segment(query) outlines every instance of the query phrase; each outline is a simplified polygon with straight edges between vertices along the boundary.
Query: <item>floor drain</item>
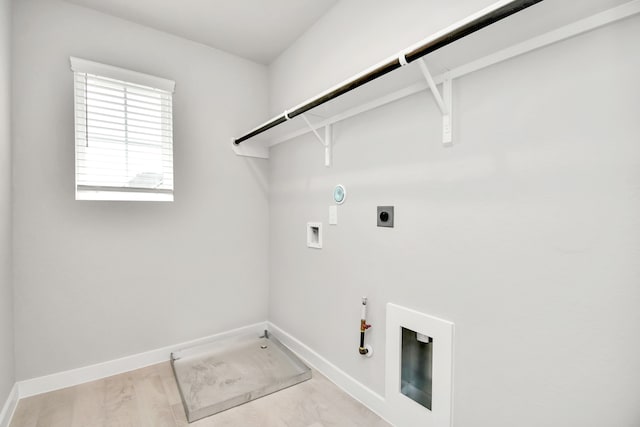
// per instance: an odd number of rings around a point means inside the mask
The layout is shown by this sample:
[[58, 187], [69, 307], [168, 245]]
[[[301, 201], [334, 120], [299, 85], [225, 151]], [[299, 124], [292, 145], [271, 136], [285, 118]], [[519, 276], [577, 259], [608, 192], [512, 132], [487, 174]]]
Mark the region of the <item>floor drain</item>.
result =
[[266, 349], [269, 347], [266, 345], [261, 345], [261, 349]]

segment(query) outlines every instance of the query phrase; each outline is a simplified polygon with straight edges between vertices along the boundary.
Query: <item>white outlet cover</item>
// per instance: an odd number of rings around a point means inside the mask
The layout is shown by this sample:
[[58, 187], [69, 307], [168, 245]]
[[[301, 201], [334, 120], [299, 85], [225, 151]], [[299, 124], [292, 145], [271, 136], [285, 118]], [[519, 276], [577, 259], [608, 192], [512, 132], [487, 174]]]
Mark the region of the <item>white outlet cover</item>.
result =
[[329, 206], [329, 224], [332, 225], [337, 225], [338, 223], [338, 210], [336, 205], [333, 205]]

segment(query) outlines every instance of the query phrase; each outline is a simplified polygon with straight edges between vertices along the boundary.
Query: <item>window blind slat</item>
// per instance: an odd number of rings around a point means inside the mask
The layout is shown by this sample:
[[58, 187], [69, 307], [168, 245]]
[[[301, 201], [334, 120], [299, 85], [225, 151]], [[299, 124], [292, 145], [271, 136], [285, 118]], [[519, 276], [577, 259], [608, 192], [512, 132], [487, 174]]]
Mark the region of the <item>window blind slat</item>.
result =
[[151, 153], [160, 162], [171, 162], [172, 158], [170, 149], [164, 147], [161, 149], [154, 149], [154, 151], [143, 149], [146, 147], [129, 147], [132, 149], [126, 152], [120, 151], [107, 147], [100, 147], [90, 150], [86, 150], [86, 147], [80, 146], [82, 147], [77, 147], [77, 158], [92, 161], [99, 159], [103, 162], [116, 162], [121, 161], [118, 159], [127, 158], [137, 161], [141, 159], [146, 159]]
[[[85, 154], [94, 156], [105, 155], [125, 155], [128, 153], [132, 156], [146, 156], [150, 148], [155, 148], [148, 144], [144, 145], [142, 144], [130, 145], [128, 151], [124, 152], [113, 146], [104, 146], [109, 143], [94, 141], [96, 143], [92, 144], [89, 151], [87, 145], [78, 145], [76, 150], [78, 156]], [[163, 153], [171, 157], [171, 151], [170, 147], [165, 145], [161, 148]]]
[[[76, 146], [78, 155], [86, 153], [95, 156], [110, 154], [115, 155], [120, 155], [120, 153], [130, 153], [131, 156], [142, 156], [147, 155], [150, 149], [155, 149], [155, 146], [148, 144], [140, 144], [138, 143], [129, 145], [129, 150], [127, 151], [119, 150], [113, 143], [101, 141], [97, 141], [93, 140], [90, 146], [81, 144]], [[167, 153], [167, 155], [171, 156], [171, 146], [166, 145], [161, 148], [163, 153]], [[113, 144], [111, 145], [104, 145], [106, 144]]]
[[171, 139], [172, 134], [162, 129], [157, 130], [158, 133], [150, 133], [142, 131], [138, 131], [139, 127], [130, 125], [127, 123], [123, 123], [117, 126], [99, 126], [93, 123], [92, 119], [88, 119], [88, 126], [77, 126], [76, 129], [85, 130], [89, 133], [100, 133], [96, 131], [104, 130], [121, 132], [125, 133], [134, 134], [141, 136], [147, 135], [156, 138], [164, 138]]
[[156, 113], [158, 112], [171, 111], [172, 108], [169, 102], [162, 102], [152, 103], [140, 101], [127, 96], [123, 96], [119, 97], [106, 95], [94, 92], [81, 91], [76, 93], [76, 98], [77, 102], [86, 104], [99, 103], [115, 105], [123, 108], [125, 102], [137, 108], [152, 111]]
[[121, 150], [123, 149], [119, 146], [126, 142], [129, 144], [143, 146], [155, 146], [162, 145], [163, 141], [165, 144], [170, 144], [169, 140], [161, 141], [156, 141], [148, 139], [135, 139], [130, 137], [125, 139], [123, 138], [119, 138], [113, 135], [101, 134], [95, 132], [91, 133], [88, 138], [84, 131], [76, 131], [76, 137], [82, 139], [83, 142], [78, 145], [90, 146], [91, 141], [98, 142], [104, 142], [117, 143], [118, 147], [114, 147], [114, 149]]
[[[109, 114], [105, 113], [89, 112], [78, 112], [76, 116], [77, 118], [82, 119], [102, 121], [109, 123], [124, 123], [125, 118], [123, 114], [119, 116]], [[144, 127], [148, 127], [152, 129], [157, 129], [161, 124], [162, 126], [161, 120], [151, 121], [133, 118], [131, 114], [125, 119], [130, 123], [139, 123], [134, 126]], [[169, 123], [167, 126], [163, 126], [163, 128], [171, 129], [172, 127]], [[111, 121], [107, 119], [116, 119], [120, 122]]]
[[[99, 182], [103, 184], [112, 185], [118, 184], [124, 186], [130, 185], [130, 182], [145, 181], [150, 188], [162, 187], [163, 188], [170, 188], [172, 185], [173, 177], [168, 177], [158, 172], [152, 172], [138, 173], [124, 176], [122, 170], [102, 170], [103, 173], [97, 174], [90, 179], [86, 180], [81, 184], [86, 184], [90, 182], [94, 183]], [[143, 183], [142, 186], [146, 186]]]
[[92, 99], [103, 100], [107, 102], [114, 102], [119, 104], [124, 98], [128, 102], [132, 102], [153, 107], [154, 110], [160, 109], [169, 105], [169, 100], [158, 98], [154, 100], [150, 98], [145, 100], [135, 99], [140, 97], [127, 91], [124, 91], [119, 94], [115, 93], [111, 94], [104, 93], [100, 91], [88, 90], [83, 93], [87, 99]]
[[[168, 114], [151, 115], [140, 113], [133, 113], [129, 112], [129, 115], [136, 117], [152, 118], [159, 121], [164, 120], [171, 120], [171, 115], [169, 111]], [[115, 112], [122, 114], [124, 114], [124, 109], [115, 109], [108, 107], [103, 107], [92, 105], [86, 107], [90, 109], [90, 113], [93, 111], [97, 113], [100, 110]], [[81, 106], [82, 104], [81, 102], [77, 102], [76, 105]]]
[[[107, 117], [97, 116], [101, 118], [97, 118], [94, 114], [89, 116], [78, 116], [78, 117], [88, 121], [90, 123], [98, 123], [106, 127], [115, 126], [120, 126], [124, 127], [126, 125], [133, 127], [146, 130], [157, 130], [159, 126], [149, 126], [145, 123], [137, 120], [121, 118], [117, 119], [120, 121], [111, 120]], [[171, 134], [172, 129], [168, 128], [162, 130], [168, 134]]]
[[[120, 153], [114, 151], [112, 152], [103, 150], [99, 152], [85, 153], [82, 152], [77, 154], [77, 158], [84, 160], [83, 164], [98, 162], [106, 164], [110, 164], [120, 162], [123, 157]], [[147, 153], [137, 153], [135, 154], [130, 154], [128, 158], [130, 162], [135, 162], [142, 163]], [[163, 164], [170, 165], [172, 159], [170, 154], [159, 154], [160, 160]]]
[[[113, 156], [106, 160], [99, 160], [91, 156], [84, 156], [86, 157], [79, 156], [78, 158], [83, 160], [82, 165], [77, 167], [90, 168], [94, 166], [97, 168], [112, 168], [117, 169], [121, 167], [120, 164], [124, 160], [128, 167], [132, 168], [136, 167], [141, 168], [147, 166], [146, 162], [142, 159], [132, 159], [134, 158], [125, 159]], [[160, 171], [171, 164], [170, 159], [165, 159], [160, 163], [161, 167]]]
[[[86, 191], [123, 191], [123, 187], [113, 187], [103, 186], [97, 187], [91, 186], [83, 185], [78, 187]], [[144, 188], [134, 187], [129, 187], [125, 189], [128, 191], [136, 192], [134, 191], [146, 192], [151, 189]], [[163, 189], [154, 189], [158, 192], [163, 193], [169, 193], [173, 192]]]
[[78, 100], [81, 105], [84, 101], [88, 105], [102, 106], [105, 108], [121, 107], [116, 110], [123, 111], [127, 108], [134, 108], [140, 111], [144, 114], [150, 113], [159, 116], [169, 110], [158, 103], [154, 108], [148, 107], [141, 105], [135, 103], [122, 97], [119, 101], [103, 99], [107, 97], [96, 97], [96, 96], [87, 94], [87, 95]]
[[[110, 166], [92, 165], [84, 166], [79, 168], [79, 171], [85, 171], [93, 173], [95, 176], [92, 177], [93, 180], [99, 180], [107, 177], [111, 180], [116, 179], [120, 181], [125, 182], [144, 174], [157, 176], [157, 183], [166, 185], [166, 184], [172, 182], [173, 176], [164, 174], [160, 171], [151, 171], [143, 170], [140, 166], [133, 164], [135, 165], [127, 165], [127, 167], [123, 167], [116, 169]], [[125, 175], [128, 171], [135, 171], [132, 173]]]

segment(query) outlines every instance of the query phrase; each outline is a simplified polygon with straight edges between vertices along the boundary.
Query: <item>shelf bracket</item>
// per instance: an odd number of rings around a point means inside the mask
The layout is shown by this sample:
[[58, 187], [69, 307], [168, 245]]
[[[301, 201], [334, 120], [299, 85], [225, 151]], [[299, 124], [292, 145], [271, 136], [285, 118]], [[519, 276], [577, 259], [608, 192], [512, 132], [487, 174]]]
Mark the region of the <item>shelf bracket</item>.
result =
[[452, 144], [452, 79], [448, 73], [444, 73], [443, 88], [442, 96], [437, 88], [436, 84], [423, 58], [417, 59], [417, 61], [423, 75], [433, 95], [434, 99], [440, 110], [442, 115], [443, 133], [443, 144], [448, 145]]
[[235, 154], [239, 156], [256, 158], [269, 159], [269, 148], [261, 143], [255, 144], [243, 144], [241, 145], [235, 144], [233, 138], [231, 141], [232, 148]]
[[332, 147], [332, 125], [330, 124], [324, 126], [325, 132], [324, 138], [321, 137], [317, 130], [310, 122], [304, 113], [300, 115], [303, 119], [309, 128], [324, 148], [325, 154], [325, 167], [331, 167]]

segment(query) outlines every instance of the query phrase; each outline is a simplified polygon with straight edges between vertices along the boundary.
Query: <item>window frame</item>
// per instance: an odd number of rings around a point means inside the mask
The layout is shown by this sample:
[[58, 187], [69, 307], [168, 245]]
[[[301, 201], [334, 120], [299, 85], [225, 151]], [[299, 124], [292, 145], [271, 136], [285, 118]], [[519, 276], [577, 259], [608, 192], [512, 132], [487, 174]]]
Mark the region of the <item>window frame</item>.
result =
[[[71, 70], [73, 71], [74, 81], [73, 95], [74, 99], [74, 116], [75, 196], [76, 200], [136, 201], [173, 201], [174, 185], [172, 181], [170, 188], [150, 188], [140, 187], [88, 185], [78, 183], [79, 173], [79, 136], [78, 126], [85, 126], [85, 133], [88, 128], [86, 123], [78, 123], [78, 116], [82, 114], [87, 115], [87, 103], [81, 105], [77, 98], [78, 88], [78, 73], [86, 75], [92, 75], [99, 78], [115, 80], [117, 84], [123, 83], [123, 87], [134, 85], [165, 92], [169, 97], [169, 108], [170, 116], [167, 123], [162, 118], [159, 127], [160, 132], [169, 132], [169, 144], [171, 151], [171, 170], [174, 171], [173, 146], [173, 112], [172, 107], [175, 85], [174, 81], [122, 68], [74, 57], [70, 57]], [[125, 133], [129, 133], [127, 122], [130, 114], [125, 100], [124, 120], [125, 124]], [[166, 140], [157, 144], [161, 149], [165, 149]], [[162, 102], [159, 102], [161, 115], [164, 113]], [[127, 135], [123, 140], [127, 145], [130, 141]], [[122, 150], [125, 154], [129, 152], [128, 147]], [[83, 108], [82, 112], [78, 108]]]

